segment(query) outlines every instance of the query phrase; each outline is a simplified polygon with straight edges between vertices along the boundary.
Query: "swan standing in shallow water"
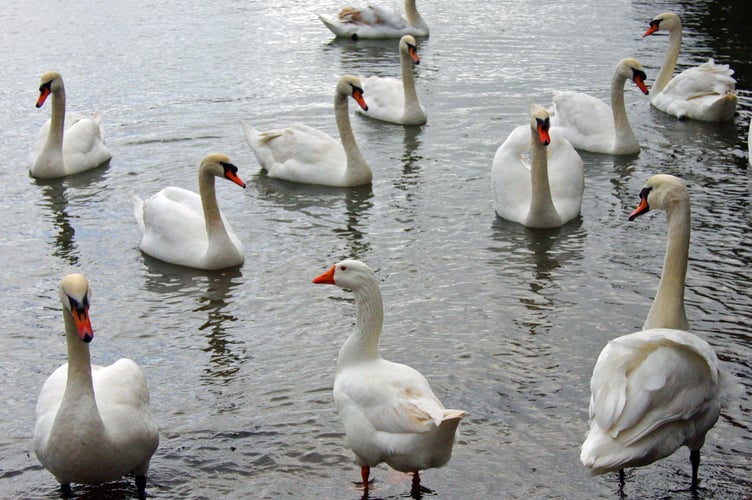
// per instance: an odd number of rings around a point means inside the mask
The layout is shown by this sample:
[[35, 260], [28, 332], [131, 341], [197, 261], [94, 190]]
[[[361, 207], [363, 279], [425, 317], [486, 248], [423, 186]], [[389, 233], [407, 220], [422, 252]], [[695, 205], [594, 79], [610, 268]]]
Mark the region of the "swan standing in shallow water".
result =
[[75, 174], [101, 166], [111, 159], [112, 155], [104, 143], [104, 131], [100, 114], [96, 113], [90, 118], [72, 112], [66, 121], [65, 103], [66, 99], [62, 76], [55, 72], [47, 72], [42, 75], [36, 107], [40, 108], [51, 95], [51, 118], [39, 129], [32, 149], [30, 175], [37, 178], [55, 178]]
[[712, 58], [704, 64], [690, 68], [675, 76], [673, 75], [678, 58], [682, 37], [682, 25], [679, 16], [670, 12], [665, 12], [650, 20], [650, 26], [643, 35], [645, 37], [662, 30], [669, 30], [669, 42], [661, 69], [651, 89], [651, 103], [660, 110], [677, 117], [713, 122], [729, 120], [735, 115], [737, 100], [733, 72], [728, 65], [716, 65]]
[[417, 53], [415, 37], [406, 34], [400, 40], [399, 46], [401, 65], [401, 79], [373, 76], [365, 78], [361, 77], [364, 91], [368, 98], [369, 105], [367, 111], [360, 109], [356, 110], [365, 116], [386, 122], [404, 125], [422, 125], [426, 123], [427, 115], [417, 96], [413, 71], [413, 64], [418, 65], [420, 61]]
[[700, 452], [706, 434], [714, 425], [727, 399], [737, 390], [733, 378], [722, 371], [715, 353], [708, 343], [689, 332], [684, 306], [684, 289], [690, 234], [690, 208], [688, 191], [681, 179], [668, 175], [652, 176], [640, 194], [641, 202], [630, 216], [630, 221], [651, 209], [665, 209], [668, 221], [668, 241], [661, 281], [643, 330], [611, 340], [598, 356], [591, 380], [590, 430], [581, 448], [581, 462], [594, 474], [620, 470], [629, 467], [643, 466], [670, 455], [680, 447], [689, 446], [692, 469], [692, 490], [697, 489]]
[[368, 5], [362, 8], [357, 8], [348, 6], [341, 9], [336, 20], [319, 15], [322, 22], [338, 37], [350, 38], [354, 40], [363, 39], [398, 38], [407, 34], [417, 37], [425, 37], [429, 35], [429, 30], [428, 26], [420, 15], [415, 4], [415, 0], [405, 0], [406, 20], [394, 9], [390, 7]]
[[219, 209], [215, 192], [215, 177], [225, 178], [245, 189], [245, 183], [238, 177], [237, 168], [226, 155], [215, 153], [205, 157], [200, 164], [198, 175], [200, 195], [178, 187], [167, 187], [144, 201], [137, 196], [133, 196], [134, 212], [142, 237], [140, 248], [146, 254], [169, 263], [200, 269], [215, 270], [238, 266], [244, 262], [244, 257], [242, 244]]
[[[584, 170], [581, 158], [568, 141], [553, 131], [549, 134], [550, 120], [548, 111], [531, 102], [530, 107], [530, 125], [516, 127], [495, 153], [491, 174], [492, 188], [496, 213], [501, 217], [534, 228], [550, 228], [562, 226], [579, 215], [584, 191]], [[524, 157], [530, 152], [530, 162]]]
[[611, 108], [600, 100], [586, 94], [574, 92], [555, 92], [553, 99], [553, 112], [551, 118], [552, 126], [577, 149], [598, 153], [604, 153], [618, 155], [639, 153], [640, 146], [629, 123], [624, 101], [624, 85], [627, 79], [631, 79], [645, 95], [649, 93], [645, 84], [646, 74], [638, 61], [632, 58], [625, 58], [618, 63], [614, 72], [611, 85]]
[[94, 338], [89, 315], [91, 292], [86, 278], [81, 273], [64, 276], [60, 284], [59, 294], [63, 309], [68, 357], [68, 362], [55, 370], [46, 381], [38, 397], [34, 435], [34, 449], [39, 460], [59, 481], [66, 496], [70, 495], [70, 483], [90, 484], [115, 480], [131, 472], [135, 474], [139, 497], [144, 498], [147, 472], [150, 460], [159, 443], [158, 430], [151, 414], [148, 391], [143, 373], [135, 362], [124, 358], [106, 367], [91, 364], [88, 344]]
[[348, 75], [340, 77], [336, 87], [334, 105], [336, 122], [340, 136], [341, 144], [327, 134], [314, 128], [297, 123], [287, 128], [260, 132], [244, 121], [242, 123], [246, 139], [263, 169], [272, 177], [293, 182], [338, 187], [350, 187], [370, 184], [372, 180], [372, 171], [363, 157], [357, 144], [351, 127], [348, 108], [348, 98], [352, 97], [364, 111], [368, 109], [364, 96], [363, 86], [358, 78]]
[[352, 449], [360, 466], [364, 490], [368, 490], [369, 468], [384, 461], [398, 471], [414, 473], [414, 481], [419, 483], [419, 471], [445, 465], [450, 458], [457, 428], [466, 412], [460, 410], [446, 409], [434, 394], [424, 376], [409, 366], [384, 360], [378, 352], [378, 343], [383, 323], [383, 304], [378, 284], [372, 269], [360, 261], [343, 260], [312, 281], [319, 284], [332, 284], [354, 291], [357, 310], [357, 321], [353, 332], [339, 351], [334, 386], [334, 398], [338, 412], [344, 424], [347, 446]]

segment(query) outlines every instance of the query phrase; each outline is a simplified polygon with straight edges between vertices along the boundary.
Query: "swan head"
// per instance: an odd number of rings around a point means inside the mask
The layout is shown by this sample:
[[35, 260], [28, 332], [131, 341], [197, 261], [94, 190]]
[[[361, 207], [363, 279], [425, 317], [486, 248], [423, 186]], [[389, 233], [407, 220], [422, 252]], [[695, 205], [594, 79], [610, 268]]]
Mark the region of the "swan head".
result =
[[671, 31], [678, 28], [681, 29], [681, 21], [678, 15], [671, 12], [664, 12], [654, 17], [650, 22], [649, 27], [644, 34], [643, 37], [649, 36], [656, 32], [662, 30]]
[[639, 61], [633, 58], [624, 58], [617, 64], [616, 74], [623, 78], [632, 80], [643, 93], [643, 94], [648, 95], [649, 91], [645, 83], [647, 77], [645, 72]]
[[37, 109], [42, 106], [51, 93], [55, 93], [56, 94], [63, 90], [63, 83], [61, 75], [58, 72], [50, 71], [45, 73], [41, 76], [39, 90], [39, 96], [36, 105]]
[[205, 156], [200, 165], [199, 172], [206, 172], [217, 177], [219, 177], [227, 179], [245, 189], [246, 185], [245, 182], [241, 180], [238, 174], [238, 168], [232, 164], [228, 156], [221, 153], [213, 153]]
[[415, 65], [420, 64], [420, 60], [418, 55], [417, 50], [416, 42], [414, 37], [410, 35], [404, 35], [400, 40], [399, 48], [401, 52], [406, 53], [411, 59]]
[[59, 296], [64, 309], [70, 313], [74, 321], [79, 339], [88, 344], [93, 338], [93, 331], [89, 316], [89, 308], [91, 292], [88, 282], [84, 275], [80, 274], [69, 274], [62, 279], [59, 286]]
[[538, 137], [540, 143], [545, 146], [549, 145], [551, 141], [549, 133], [550, 125], [550, 115], [548, 111], [531, 100], [529, 107], [531, 129], [534, 135]]
[[338, 95], [346, 97], [351, 96], [365, 112], [368, 110], [368, 106], [364, 98], [363, 86], [359, 78], [351, 75], [344, 75], [338, 81], [336, 89]]
[[667, 210], [679, 203], [689, 203], [689, 196], [687, 188], [682, 180], [672, 175], [664, 174], [658, 174], [649, 178], [647, 182], [640, 193], [640, 201], [638, 207], [634, 209], [630, 215], [628, 220], [632, 221], [636, 218], [652, 209], [662, 209]]
[[346, 259], [332, 266], [329, 270], [315, 278], [312, 283], [321, 284], [333, 284], [337, 286], [355, 291], [362, 287], [366, 283], [374, 282], [376, 280], [374, 272], [370, 267], [361, 261], [350, 259]]

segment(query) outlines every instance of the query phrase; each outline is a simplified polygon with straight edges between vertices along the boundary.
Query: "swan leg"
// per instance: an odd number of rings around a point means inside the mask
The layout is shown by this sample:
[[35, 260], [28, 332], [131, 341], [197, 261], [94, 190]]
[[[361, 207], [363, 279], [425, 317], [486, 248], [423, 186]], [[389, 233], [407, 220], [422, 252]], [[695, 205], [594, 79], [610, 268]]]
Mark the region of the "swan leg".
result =
[[62, 497], [66, 499], [71, 498], [72, 496], [72, 491], [70, 483], [61, 483], [61, 489]]
[[620, 469], [619, 472], [619, 482], [618, 486], [619, 496], [620, 498], [624, 497], [624, 489], [625, 485], [626, 477], [624, 470], [625, 469]]
[[365, 492], [369, 491], [368, 490], [369, 482], [370, 470], [370, 466], [366, 465], [361, 467], [361, 476], [364, 489]]
[[138, 473], [135, 477], [135, 481], [137, 489], [139, 499], [146, 499], [145, 489], [147, 480], [145, 475], [138, 475]]
[[696, 492], [698, 485], [698, 473], [700, 461], [700, 450], [691, 450], [690, 455], [690, 460], [692, 467], [692, 471], [691, 490]]

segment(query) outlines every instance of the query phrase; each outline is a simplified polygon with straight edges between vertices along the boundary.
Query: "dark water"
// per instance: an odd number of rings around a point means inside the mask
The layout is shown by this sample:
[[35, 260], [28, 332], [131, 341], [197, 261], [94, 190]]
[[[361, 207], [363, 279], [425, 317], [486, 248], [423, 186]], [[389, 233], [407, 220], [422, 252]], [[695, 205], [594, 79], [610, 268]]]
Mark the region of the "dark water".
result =
[[[418, 1], [418, 6], [431, 28], [431, 38], [419, 42], [418, 92], [430, 116], [425, 128], [406, 129], [352, 117], [356, 136], [375, 173], [372, 189], [334, 190], [284, 184], [264, 177], [242, 137], [241, 118], [265, 129], [300, 121], [336, 134], [332, 110], [333, 86], [341, 73], [397, 75], [396, 42], [335, 42], [314, 14], [336, 12], [339, 0], [265, 3], [254, 0], [184, 3], [138, 0], [127, 4], [5, 2], [0, 10], [0, 41], [5, 53], [0, 95], [6, 125], [0, 139], [2, 265], [0, 341], [3, 417], [0, 421], [0, 498], [56, 498], [57, 483], [36, 461], [31, 442], [36, 397], [44, 379], [66, 359], [56, 286], [61, 276], [74, 269], [86, 273], [93, 287], [94, 362], [107, 365], [123, 355], [140, 362], [147, 375], [162, 441], [150, 468], [148, 493], [155, 498], [358, 498], [357, 473], [330, 396], [337, 351], [355, 323], [351, 293], [312, 285], [310, 280], [342, 257], [359, 257], [378, 271], [386, 308], [382, 355], [422, 370], [445, 405], [468, 411], [450, 464], [423, 474], [424, 498], [616, 498], [616, 476], [589, 478], [577, 459], [586, 427], [590, 374], [597, 354], [610, 338], [640, 329], [658, 284], [665, 247], [665, 218], [660, 214], [625, 222], [647, 177], [660, 171], [684, 177], [691, 190], [693, 218], [686, 300], [690, 323], [746, 387], [746, 394], [723, 414], [704, 445], [699, 498], [743, 498], [750, 495], [752, 333], [750, 185], [746, 140], [751, 111], [752, 66], [747, 2]], [[644, 149], [639, 156], [622, 158], [584, 153], [586, 188], [581, 218], [561, 229], [535, 232], [495, 218], [489, 180], [493, 153], [512, 129], [525, 122], [529, 98], [547, 105], [553, 90], [572, 88], [605, 98], [616, 61], [631, 55], [643, 62], [651, 83], [662, 61], [667, 36], [641, 37], [651, 16], [666, 10], [679, 11], [686, 25], [679, 69], [713, 58], [737, 69], [740, 115], [725, 125], [679, 122], [649, 107], [647, 99], [628, 83], [626, 97], [630, 121]], [[228, 153], [249, 185], [245, 192], [228, 183], [218, 186], [220, 205], [246, 247], [246, 263], [235, 272], [205, 273], [173, 267], [141, 255], [129, 198], [133, 192], [145, 197], [170, 184], [196, 190], [196, 165], [211, 150]], [[39, 75], [52, 68], [64, 75], [70, 110], [103, 112], [113, 159], [109, 168], [60, 181], [38, 182], [27, 177], [27, 151], [50, 109], [35, 110]], [[688, 452], [684, 448], [671, 457], [629, 474], [625, 493], [631, 498], [690, 498]], [[372, 498], [410, 497], [410, 482], [379, 465]], [[132, 478], [110, 484], [74, 488], [85, 498], [122, 498], [134, 493]]]

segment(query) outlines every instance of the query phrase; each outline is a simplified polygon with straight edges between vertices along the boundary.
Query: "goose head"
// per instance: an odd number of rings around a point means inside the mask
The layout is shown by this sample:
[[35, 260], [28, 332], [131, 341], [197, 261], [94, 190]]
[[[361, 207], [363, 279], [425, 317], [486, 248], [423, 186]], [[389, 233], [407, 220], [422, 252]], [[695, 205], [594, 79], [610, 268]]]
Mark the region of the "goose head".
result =
[[232, 164], [228, 156], [220, 153], [213, 153], [205, 156], [200, 165], [199, 172], [205, 172], [218, 177], [227, 179], [243, 188], [247, 185], [238, 177], [238, 168]]
[[643, 38], [661, 30], [671, 31], [677, 28], [681, 29], [681, 21], [678, 15], [671, 12], [664, 12], [654, 17], [649, 23], [649, 27], [644, 34]]
[[314, 279], [312, 283], [321, 284], [333, 284], [346, 289], [356, 291], [367, 283], [376, 281], [375, 275], [372, 269], [367, 265], [361, 261], [350, 259], [346, 259], [334, 265], [327, 271]]
[[400, 40], [399, 48], [402, 53], [406, 53], [411, 59], [415, 65], [420, 64], [420, 60], [417, 51], [415, 38], [410, 35], [404, 35]]
[[80, 274], [68, 274], [61, 280], [59, 288], [59, 297], [64, 309], [71, 315], [74, 321], [79, 339], [88, 344], [93, 338], [93, 331], [88, 314], [91, 292], [88, 282], [84, 275]]
[[645, 84], [646, 78], [646, 74], [639, 61], [633, 58], [625, 58], [618, 63], [615, 73], [621, 78], [632, 80], [643, 93], [643, 94], [648, 95], [649, 91]]
[[530, 125], [534, 136], [538, 137], [539, 143], [545, 146], [549, 145], [551, 141], [549, 133], [550, 123], [550, 116], [547, 110], [531, 101], [529, 106], [530, 118]]
[[368, 111], [368, 106], [364, 98], [363, 86], [359, 78], [351, 75], [344, 75], [339, 80], [337, 84], [336, 91], [338, 95], [346, 99], [349, 96], [353, 98], [364, 111]]
[[645, 186], [640, 193], [640, 201], [638, 206], [629, 216], [629, 220], [632, 221], [636, 218], [652, 209], [661, 209], [668, 210], [677, 204], [689, 202], [689, 196], [687, 188], [682, 180], [674, 176], [666, 174], [658, 174], [649, 178]]
[[43, 73], [40, 80], [39, 93], [40, 93], [37, 101], [36, 106], [38, 108], [42, 106], [51, 93], [58, 94], [63, 90], [63, 83], [61, 75], [59, 73], [52, 71]]

